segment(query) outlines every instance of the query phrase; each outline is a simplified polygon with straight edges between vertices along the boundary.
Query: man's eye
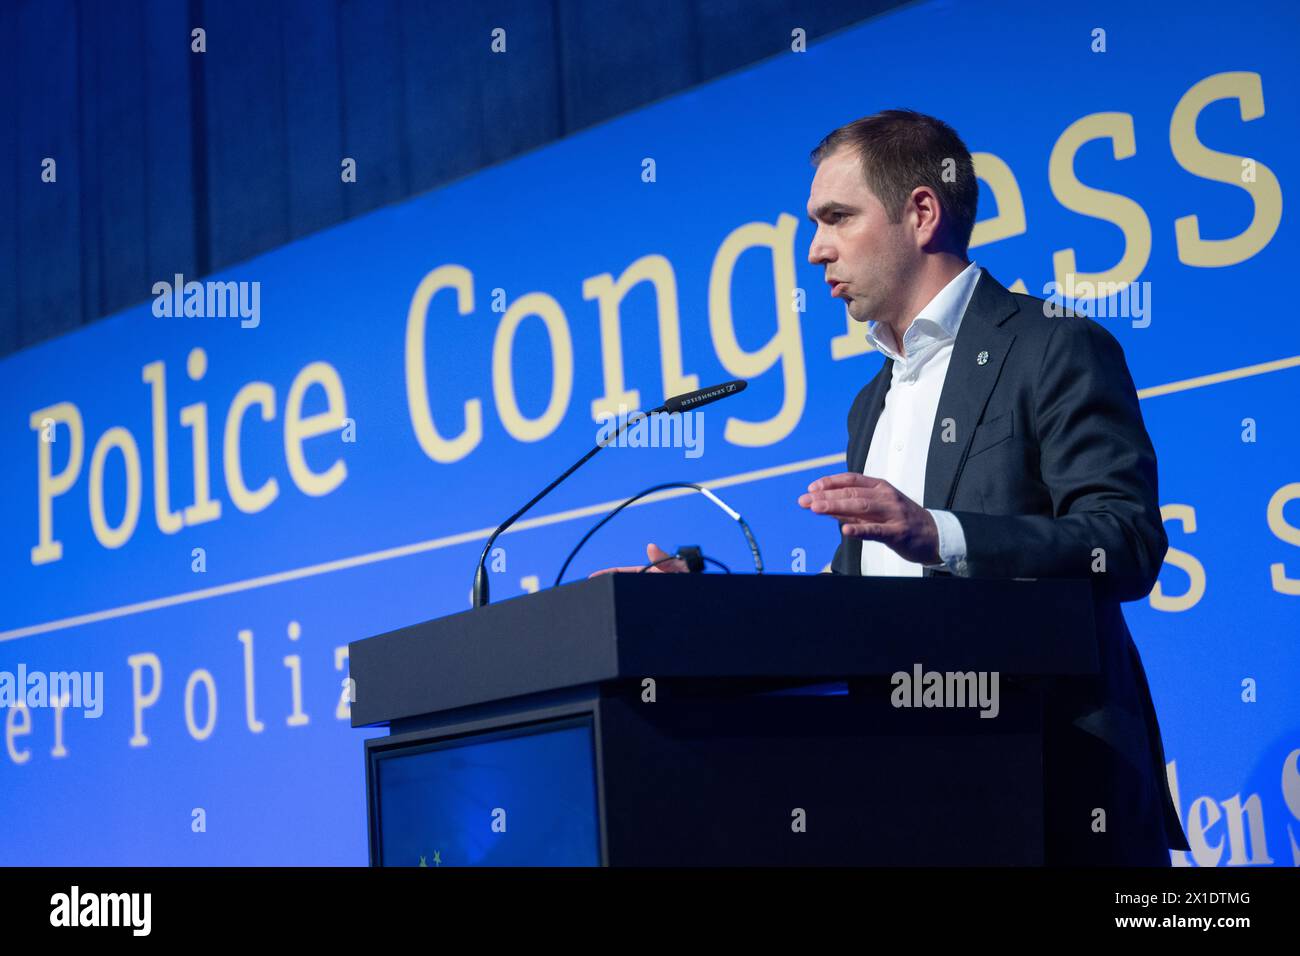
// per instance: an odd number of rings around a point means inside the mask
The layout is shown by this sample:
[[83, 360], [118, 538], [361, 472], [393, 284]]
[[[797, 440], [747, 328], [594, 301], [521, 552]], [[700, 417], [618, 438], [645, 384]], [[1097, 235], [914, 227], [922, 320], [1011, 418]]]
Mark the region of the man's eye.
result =
[[843, 213], [830, 213], [827, 218], [827, 221], [831, 224], [837, 224], [843, 217]]

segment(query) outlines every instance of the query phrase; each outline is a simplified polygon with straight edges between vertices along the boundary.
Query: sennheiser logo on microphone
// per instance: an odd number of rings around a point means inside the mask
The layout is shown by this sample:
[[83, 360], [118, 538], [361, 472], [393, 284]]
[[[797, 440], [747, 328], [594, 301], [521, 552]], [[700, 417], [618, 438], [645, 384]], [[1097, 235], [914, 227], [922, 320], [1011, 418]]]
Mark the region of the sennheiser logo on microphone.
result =
[[744, 380], [734, 380], [714, 386], [675, 396], [666, 400], [661, 409], [673, 413], [688, 407], [708, 404], [742, 391], [746, 388], [748, 383]]
[[704, 416], [702, 412], [646, 413], [629, 409], [627, 405], [620, 405], [617, 414], [607, 413], [600, 419], [602, 423], [597, 433], [597, 444], [626, 448], [682, 448], [686, 459], [700, 458], [704, 449]]
[[702, 402], [706, 402], [724, 394], [728, 394], [734, 390], [734, 386], [727, 386], [727, 387], [692, 396], [682, 400], [679, 407], [685, 408]]

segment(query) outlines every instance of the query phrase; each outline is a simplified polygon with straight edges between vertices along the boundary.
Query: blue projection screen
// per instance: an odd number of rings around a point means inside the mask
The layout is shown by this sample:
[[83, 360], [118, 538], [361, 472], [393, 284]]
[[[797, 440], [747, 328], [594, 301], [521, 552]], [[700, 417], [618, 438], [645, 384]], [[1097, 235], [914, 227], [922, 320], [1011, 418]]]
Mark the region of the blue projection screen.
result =
[[376, 809], [381, 832], [379, 866], [594, 866], [600, 864], [600, 851], [592, 719], [588, 717], [466, 737], [422, 748], [415, 745], [374, 755]]
[[[848, 404], [881, 364], [807, 260], [809, 152], [830, 129], [884, 107], [908, 106], [949, 120], [974, 152], [982, 196], [971, 256], [1009, 288], [1069, 296], [1122, 342], [1159, 457], [1161, 505], [1172, 545], [1154, 593], [1124, 610], [1149, 672], [1177, 803], [1194, 849], [1173, 854], [1175, 865], [1293, 865], [1300, 860], [1300, 335], [1287, 290], [1300, 250], [1284, 197], [1300, 175], [1300, 85], [1294, 50], [1300, 7], [1279, 4], [1268, 27], [1205, 3], [968, 4], [915, 4], [468, 177], [204, 278], [159, 276], [139, 306], [0, 362], [0, 691], [1, 864], [363, 864], [367, 861], [364, 740], [378, 732], [350, 729], [347, 643], [467, 607], [473, 565], [488, 531], [594, 442], [604, 413], [657, 404], [666, 395], [740, 376], [752, 382], [743, 396], [708, 409], [692, 448], [611, 447], [501, 540], [490, 561], [494, 600], [549, 586], [566, 551], [606, 507], [657, 481], [705, 481], [749, 519], [772, 571], [817, 573], [831, 560], [837, 529], [794, 504], [810, 479], [842, 470]], [[697, 543], [733, 568], [747, 567], [745, 543], [727, 517], [694, 495], [630, 507], [591, 541], [569, 576], [640, 559], [646, 542]], [[250, 317], [195, 318], [187, 303], [209, 295], [241, 295]], [[934, 55], [918, 68], [913, 38], [923, 32]]]

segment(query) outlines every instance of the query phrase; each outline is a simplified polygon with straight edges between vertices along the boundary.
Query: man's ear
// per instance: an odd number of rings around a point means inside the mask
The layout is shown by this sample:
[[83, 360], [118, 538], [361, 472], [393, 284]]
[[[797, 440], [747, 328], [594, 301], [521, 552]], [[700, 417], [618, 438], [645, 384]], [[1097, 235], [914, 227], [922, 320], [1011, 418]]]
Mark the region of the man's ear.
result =
[[922, 249], [932, 250], [942, 243], [944, 223], [942, 206], [937, 195], [930, 187], [921, 186], [915, 188], [909, 198], [909, 210], [916, 218], [916, 231], [919, 244]]

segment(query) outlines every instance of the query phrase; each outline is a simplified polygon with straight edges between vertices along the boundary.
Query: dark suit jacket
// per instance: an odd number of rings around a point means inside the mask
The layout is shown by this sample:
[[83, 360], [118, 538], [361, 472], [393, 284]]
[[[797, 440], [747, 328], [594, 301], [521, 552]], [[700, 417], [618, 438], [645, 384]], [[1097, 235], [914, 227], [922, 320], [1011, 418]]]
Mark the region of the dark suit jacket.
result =
[[[1056, 690], [1048, 697], [1048, 750], [1055, 746], [1056, 765], [1046, 768], [1049, 805], [1105, 806], [1117, 842], [1157, 844], [1168, 864], [1167, 847], [1189, 849], [1167, 786], [1163, 746], [1144, 671], [1118, 603], [1145, 598], [1154, 584], [1168, 546], [1159, 511], [1156, 459], [1122, 349], [1111, 333], [1089, 318], [1045, 315], [1043, 299], [1009, 292], [983, 268], [955, 340], [930, 439], [922, 506], [953, 511], [963, 528], [971, 577], [1076, 577], [1093, 582], [1101, 669], [1099, 678]], [[877, 375], [858, 395], [848, 416], [847, 470], [860, 473], [891, 382], [893, 360], [887, 359]], [[843, 536], [831, 567], [838, 574], [860, 575], [861, 540]], [[955, 441], [942, 441], [945, 418], [955, 423]], [[1093, 572], [1096, 548], [1104, 549], [1105, 572]], [[1097, 775], [1123, 780], [1098, 791]], [[1057, 826], [1074, 827], [1079, 821], [1058, 819]], [[1079, 855], [1064, 851], [1059, 856], [1077, 863]], [[947, 571], [925, 569], [926, 577]]]

